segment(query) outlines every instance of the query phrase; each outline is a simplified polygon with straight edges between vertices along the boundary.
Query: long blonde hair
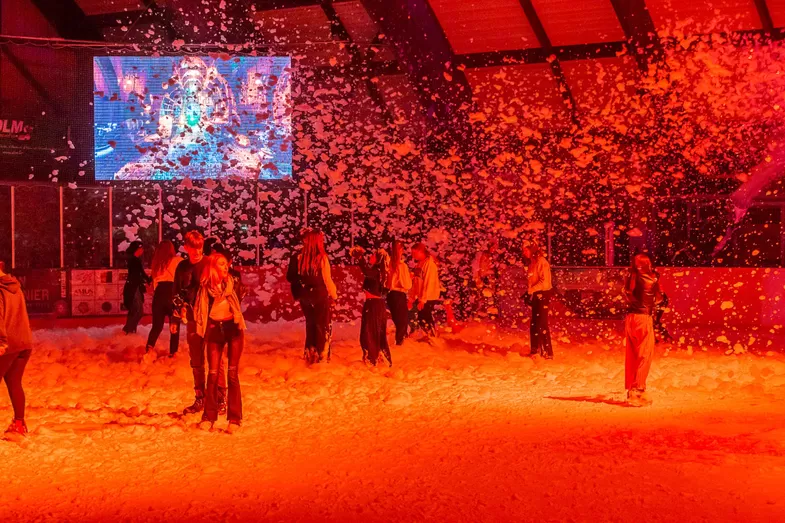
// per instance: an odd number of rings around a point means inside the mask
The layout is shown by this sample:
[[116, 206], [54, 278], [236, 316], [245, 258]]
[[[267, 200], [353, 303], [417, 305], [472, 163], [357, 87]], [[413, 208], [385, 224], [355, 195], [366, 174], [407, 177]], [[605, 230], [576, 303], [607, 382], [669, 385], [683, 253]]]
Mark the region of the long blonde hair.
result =
[[324, 244], [324, 234], [320, 231], [312, 230], [305, 233], [303, 237], [303, 246], [298, 263], [298, 272], [302, 275], [315, 275], [319, 273], [323, 259], [327, 257]]
[[172, 260], [176, 255], [174, 244], [168, 240], [164, 240], [156, 247], [153, 258], [151, 267], [152, 271], [152, 277], [155, 278], [164, 274]]
[[209, 290], [216, 289], [227, 280], [229, 279], [229, 275], [225, 278], [219, 273], [218, 262], [222, 257], [229, 265], [229, 259], [222, 253], [215, 252], [207, 257], [207, 261], [200, 277], [200, 283], [204, 288]]

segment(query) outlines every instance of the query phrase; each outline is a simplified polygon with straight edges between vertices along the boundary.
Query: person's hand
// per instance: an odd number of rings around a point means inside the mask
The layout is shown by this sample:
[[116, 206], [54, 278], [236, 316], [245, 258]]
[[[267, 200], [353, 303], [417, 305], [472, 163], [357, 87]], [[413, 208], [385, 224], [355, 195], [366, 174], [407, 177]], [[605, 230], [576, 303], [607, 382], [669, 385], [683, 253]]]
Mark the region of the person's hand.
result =
[[170, 323], [169, 329], [171, 334], [177, 334], [178, 330], [178, 325], [175, 323]]
[[419, 301], [417, 307], [418, 311], [422, 311], [424, 307], [425, 303], [421, 301]]
[[0, 356], [6, 355], [5, 354], [8, 348], [8, 345], [6, 344], [1, 344], [0, 347]]
[[407, 303], [407, 309], [411, 310], [412, 309], [414, 305], [414, 301], [410, 300], [408, 300]]

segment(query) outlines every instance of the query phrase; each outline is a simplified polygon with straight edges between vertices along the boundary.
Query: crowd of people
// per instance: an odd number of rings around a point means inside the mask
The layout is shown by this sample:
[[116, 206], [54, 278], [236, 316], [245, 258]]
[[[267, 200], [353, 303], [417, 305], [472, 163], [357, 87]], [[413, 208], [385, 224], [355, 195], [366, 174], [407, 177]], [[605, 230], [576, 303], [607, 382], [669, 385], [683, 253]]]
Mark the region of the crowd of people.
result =
[[[246, 290], [239, 272], [233, 268], [231, 254], [215, 237], [206, 239], [197, 231], [189, 231], [184, 238], [185, 257], [178, 256], [173, 242], [163, 240], [154, 251], [150, 276], [145, 272], [142, 261], [144, 248], [141, 242], [132, 242], [128, 249], [128, 277], [122, 294], [128, 317], [123, 330], [127, 334], [135, 333], [142, 314], [147, 285], [153, 286], [152, 321], [143, 359], [149, 361], [156, 357], [155, 345], [168, 319], [170, 330], [169, 357], [178, 353], [181, 326], [185, 326], [194, 386], [194, 403], [184, 408], [183, 415], [201, 414], [200, 428], [211, 430], [220, 416], [226, 416], [230, 434], [242, 427], [242, 398], [238, 370], [244, 349], [246, 324], [241, 305]], [[405, 260], [405, 244], [393, 240], [389, 252], [382, 247], [369, 252], [361, 248], [352, 248], [349, 254], [363, 275], [362, 289], [365, 296], [359, 337], [363, 361], [374, 366], [385, 361], [392, 367], [392, 353], [387, 334], [388, 311], [392, 320], [396, 347], [419, 332], [425, 341], [437, 335], [433, 309], [443, 300], [444, 289], [440, 276], [440, 263], [423, 242], [412, 245], [410, 251], [414, 266], [410, 269]], [[294, 299], [300, 304], [305, 321], [304, 357], [309, 364], [330, 360], [332, 309], [338, 295], [322, 231], [308, 230], [303, 233], [301, 246], [290, 258], [286, 276]], [[658, 308], [666, 298], [659, 287], [659, 277], [647, 253], [635, 254], [623, 288], [628, 307], [625, 323], [625, 385], [629, 405], [642, 406], [651, 402], [646, 393], [646, 382], [653, 356]], [[6, 433], [21, 435], [27, 434], [22, 378], [32, 350], [32, 335], [21, 285], [0, 263], [0, 377], [6, 384], [15, 416]], [[535, 241], [524, 241], [521, 251], [527, 266], [527, 288], [522, 300], [531, 307], [530, 356], [553, 359], [553, 351], [549, 326], [549, 307], [554, 290], [551, 269], [545, 253]], [[477, 292], [491, 318], [499, 314], [495, 299], [500, 275], [492, 260], [497, 244], [492, 241], [487, 251], [480, 254], [475, 277]]]

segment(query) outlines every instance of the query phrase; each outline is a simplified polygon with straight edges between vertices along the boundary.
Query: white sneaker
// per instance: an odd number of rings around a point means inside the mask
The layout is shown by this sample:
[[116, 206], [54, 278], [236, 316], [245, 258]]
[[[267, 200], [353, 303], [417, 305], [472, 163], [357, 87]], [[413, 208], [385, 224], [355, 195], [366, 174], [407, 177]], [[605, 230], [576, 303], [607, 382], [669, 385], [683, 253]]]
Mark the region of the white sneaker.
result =
[[152, 349], [144, 353], [142, 358], [142, 362], [146, 364], [150, 364], [156, 361], [157, 359], [157, 352], [153, 349]]

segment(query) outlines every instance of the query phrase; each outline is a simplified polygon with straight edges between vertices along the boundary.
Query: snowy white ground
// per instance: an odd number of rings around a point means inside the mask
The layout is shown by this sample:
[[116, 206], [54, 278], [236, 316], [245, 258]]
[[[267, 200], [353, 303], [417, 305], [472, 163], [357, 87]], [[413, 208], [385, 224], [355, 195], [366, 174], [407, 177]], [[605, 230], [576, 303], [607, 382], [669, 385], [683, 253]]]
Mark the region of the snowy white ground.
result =
[[[246, 422], [241, 433], [202, 432], [193, 427], [198, 418], [182, 420], [172, 415], [192, 400], [190, 370], [184, 344], [178, 357], [140, 365], [137, 352], [144, 339], [117, 335], [118, 328], [37, 331], [37, 345], [26, 376], [31, 435], [21, 444], [0, 441], [0, 521], [556, 521], [785, 521], [785, 358], [781, 353], [724, 355], [725, 346], [706, 345], [708, 351], [658, 351], [649, 385], [656, 403], [648, 409], [623, 407], [623, 354], [615, 325], [581, 337], [587, 326], [576, 323], [556, 339], [556, 361], [532, 361], [516, 353], [527, 341], [513, 332], [497, 333], [477, 324], [432, 346], [412, 341], [394, 351], [394, 368], [371, 370], [361, 364], [356, 325], [338, 325], [332, 363], [306, 369], [301, 359], [302, 324], [251, 325], [241, 371]], [[11, 419], [5, 391], [0, 396], [0, 420]]]

